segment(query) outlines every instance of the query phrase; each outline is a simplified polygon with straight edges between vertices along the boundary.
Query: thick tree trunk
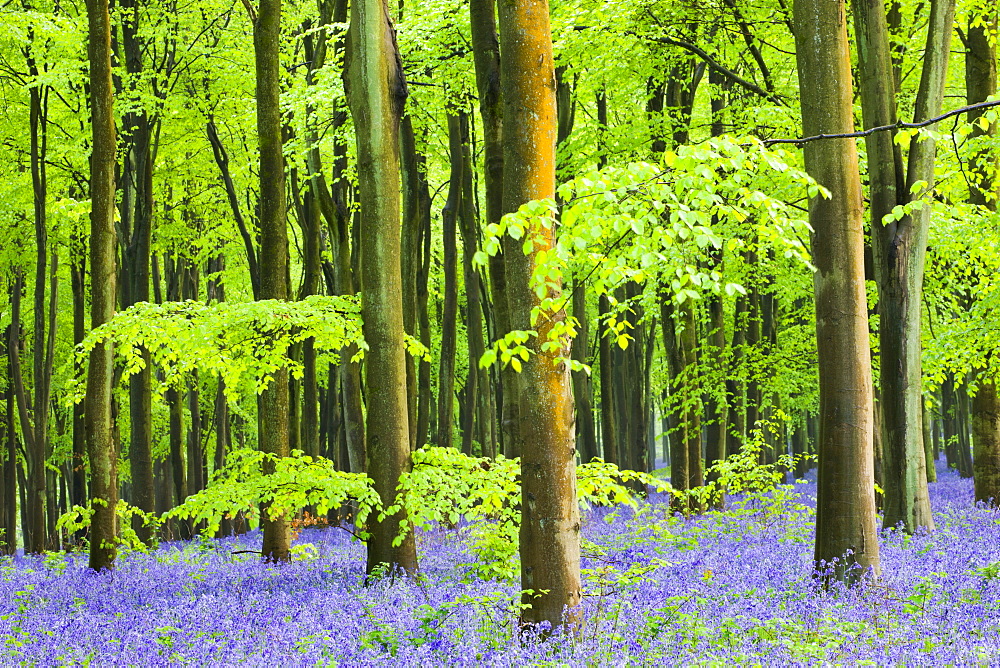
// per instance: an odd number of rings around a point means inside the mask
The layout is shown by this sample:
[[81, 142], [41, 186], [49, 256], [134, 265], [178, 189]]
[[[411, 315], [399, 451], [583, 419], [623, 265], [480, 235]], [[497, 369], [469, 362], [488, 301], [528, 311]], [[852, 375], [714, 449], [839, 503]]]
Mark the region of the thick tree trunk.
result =
[[979, 388], [972, 402], [972, 420], [974, 455], [973, 464], [975, 495], [976, 500], [995, 505], [1000, 505], [1000, 395], [994, 382], [984, 380], [980, 384]]
[[[127, 151], [122, 172], [122, 217], [125, 248], [122, 257], [124, 307], [149, 300], [150, 254], [153, 201], [151, 130], [151, 119], [146, 111], [139, 109], [125, 114], [124, 130], [127, 140]], [[129, 459], [131, 476], [132, 504], [146, 512], [153, 512], [155, 508], [152, 455], [152, 380], [149, 353], [143, 350], [144, 367], [129, 378], [129, 406], [130, 428]], [[135, 87], [143, 80], [143, 42], [139, 32], [140, 3], [133, 0], [123, 0], [121, 25], [126, 68]], [[150, 530], [137, 518], [133, 526], [141, 540], [148, 544], [152, 538]]]
[[[810, 222], [813, 228], [812, 253], [817, 270], [814, 277], [819, 358], [820, 398], [819, 470], [815, 562], [821, 571], [831, 568], [835, 579], [856, 582], [870, 570], [880, 573], [872, 469], [872, 388], [866, 300], [864, 281], [862, 204], [857, 152], [853, 139], [812, 142], [805, 145], [805, 165], [811, 176], [831, 191], [831, 199], [813, 198], [810, 202]], [[794, 7], [795, 35], [804, 135], [853, 132], [852, 85], [844, 0], [796, 0]]]
[[[395, 503], [399, 476], [411, 467], [407, 402], [400, 250], [399, 151], [399, 127], [407, 90], [386, 0], [359, 0], [352, 3], [345, 67], [345, 86], [356, 130], [361, 228], [362, 312], [364, 335], [370, 348], [366, 357], [367, 441], [367, 471], [386, 507]], [[412, 530], [396, 545], [401, 521], [407, 519], [404, 509], [370, 526], [367, 566], [369, 574], [384, 564], [414, 572], [417, 568], [415, 541]]]
[[[111, 66], [111, 27], [107, 0], [87, 0], [89, 75], [92, 125], [90, 250], [91, 282], [91, 327], [95, 328], [110, 320], [114, 312], [117, 293], [114, 214], [115, 202], [115, 163], [116, 145]], [[117, 454], [113, 438], [112, 409], [113, 352], [110, 344], [95, 345], [90, 354], [85, 409], [85, 420], [90, 470], [90, 503], [94, 513], [91, 522], [89, 567], [95, 571], [113, 568], [117, 550], [117, 519], [115, 513], [118, 497]]]
[[[995, 383], [984, 378], [971, 405], [974, 449], [973, 468], [976, 500], [1000, 504], [1000, 397]], [[967, 48], [965, 68], [967, 99], [969, 104], [980, 102], [996, 95], [998, 86], [997, 53], [995, 39], [998, 21], [995, 10], [991, 21], [985, 16], [980, 17], [972, 16], [966, 42]], [[973, 180], [969, 198], [970, 202], [991, 211], [997, 211], [997, 190], [994, 178], [997, 161], [994, 153], [987, 149], [970, 161], [969, 171]], [[992, 124], [985, 130], [974, 122], [983, 114], [970, 114], [967, 121], [974, 124], [973, 137], [995, 134], [996, 124]]]
[[[538, 337], [528, 342], [533, 351], [517, 381], [521, 443], [522, 519], [520, 533], [521, 587], [534, 593], [522, 595], [521, 623], [532, 625], [547, 621], [555, 628], [564, 622], [564, 613], [575, 621], [581, 597], [580, 564], [580, 523], [576, 492], [572, 389], [569, 368], [555, 359], [570, 354], [568, 342], [561, 350], [543, 350], [553, 326], [566, 317], [564, 311], [542, 313], [532, 325], [532, 309], [541, 304], [530, 283], [538, 252], [554, 246], [554, 224], [545, 229], [535, 220], [526, 234], [537, 241], [529, 255], [516, 251], [505, 254], [507, 293], [512, 329], [538, 331]], [[504, 0], [499, 4], [504, 142], [503, 203], [505, 212], [515, 212], [528, 201], [555, 197], [556, 98], [554, 68], [548, 6], [546, 0]], [[559, 299], [559, 287], [550, 287], [548, 297]]]
[[[280, 26], [281, 0], [260, 0], [254, 30], [256, 77], [257, 127], [260, 155], [260, 299], [288, 300], [287, 272], [288, 268], [288, 249], [285, 204], [285, 180], [280, 107]], [[287, 367], [273, 372], [273, 380], [260, 396], [259, 443], [262, 451], [281, 457], [289, 456], [289, 380]], [[290, 559], [290, 537], [287, 518], [282, 515], [272, 519], [264, 507], [261, 520], [263, 531], [263, 558], [267, 561], [286, 561]], [[265, 474], [273, 473], [273, 466], [265, 466]]]
[[[901, 524], [908, 533], [920, 528], [934, 528], [926, 485], [926, 464], [922, 441], [920, 339], [920, 316], [923, 274], [931, 203], [927, 201], [922, 209], [893, 222], [882, 223], [895, 206], [909, 201], [913, 185], [919, 181], [928, 184], [913, 197], [924, 197], [933, 188], [935, 141], [919, 137], [910, 150], [908, 168], [904, 174], [900, 154], [891, 133], [876, 133], [867, 138], [872, 187], [873, 247], [877, 282], [879, 287], [880, 377], [883, 417], [882, 439], [885, 456], [885, 527]], [[884, 3], [879, 0], [853, 0], [859, 48], [863, 116], [866, 126], [890, 124], [896, 121], [896, 101], [891, 66], [891, 49]], [[921, 121], [939, 114], [942, 106], [955, 0], [932, 0], [923, 68], [913, 121]]]

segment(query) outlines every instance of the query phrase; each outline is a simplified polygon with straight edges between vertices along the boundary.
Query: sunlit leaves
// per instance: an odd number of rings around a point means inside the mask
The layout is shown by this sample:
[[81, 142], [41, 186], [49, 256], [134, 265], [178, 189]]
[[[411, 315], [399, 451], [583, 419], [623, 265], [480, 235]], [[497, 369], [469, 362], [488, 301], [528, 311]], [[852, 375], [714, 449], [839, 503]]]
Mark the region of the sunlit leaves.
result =
[[[162, 373], [164, 387], [183, 383], [196, 369], [223, 380], [230, 400], [258, 393], [266, 387], [274, 371], [286, 366], [296, 378], [302, 374], [301, 364], [289, 358], [288, 351], [293, 344], [312, 338], [315, 350], [334, 353], [352, 344], [365, 348], [361, 332], [360, 308], [356, 299], [342, 296], [311, 296], [299, 302], [269, 300], [245, 303], [226, 302], [209, 305], [199, 302], [140, 303], [115, 316], [111, 321], [89, 333], [76, 353], [82, 358], [99, 342], [111, 342], [127, 377], [144, 368], [143, 351], [148, 351], [152, 362]], [[426, 349], [412, 340], [408, 346], [413, 354], [426, 355]], [[82, 384], [77, 380], [77, 393], [70, 398], [77, 401], [81, 398]]]

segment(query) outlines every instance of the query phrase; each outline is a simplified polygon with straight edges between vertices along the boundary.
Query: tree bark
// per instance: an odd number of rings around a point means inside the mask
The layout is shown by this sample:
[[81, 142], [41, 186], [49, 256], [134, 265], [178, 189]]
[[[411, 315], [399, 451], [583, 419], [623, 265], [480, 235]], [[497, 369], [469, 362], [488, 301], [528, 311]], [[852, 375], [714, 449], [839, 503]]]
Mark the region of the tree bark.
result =
[[[972, 402], [973, 445], [974, 449], [973, 470], [976, 500], [997, 504], [1000, 500], [1000, 397], [996, 383], [984, 378]], [[967, 99], [969, 104], [983, 101], [996, 94], [998, 85], [997, 56], [995, 37], [998, 24], [997, 15], [994, 11], [992, 22], [983, 15], [974, 27], [975, 14], [971, 17], [966, 43], [967, 47], [965, 67]], [[970, 162], [968, 171], [972, 180], [969, 197], [971, 203], [995, 212], [997, 208], [997, 189], [993, 178], [997, 164], [996, 156], [987, 149], [977, 154]], [[992, 124], [985, 130], [975, 122], [982, 114], [970, 114], [966, 120], [974, 125], [972, 138], [995, 134], [996, 124]]]
[[[573, 373], [573, 383], [576, 412], [576, 422], [578, 426], [578, 447], [582, 462], [588, 462], [599, 456], [593, 410], [593, 392], [590, 374], [581, 370]], [[583, 364], [593, 365], [589, 357], [590, 346], [589, 325], [587, 310], [587, 291], [585, 282], [579, 279], [573, 289], [573, 316], [577, 321], [577, 332], [573, 342], [573, 359]]]
[[[815, 564], [821, 572], [832, 567], [831, 577], [851, 583], [859, 580], [870, 570], [880, 573], [872, 469], [872, 387], [866, 299], [864, 283], [862, 204], [857, 152], [853, 139], [812, 142], [804, 147], [806, 170], [832, 193], [830, 199], [815, 197], [810, 201], [809, 216], [813, 229], [812, 254], [817, 270], [814, 276], [819, 361], [820, 397], [819, 469]], [[795, 37], [804, 135], [852, 132], [853, 126], [851, 71], [844, 0], [796, 0], [794, 7]]]
[[[115, 166], [116, 144], [111, 63], [111, 27], [107, 0], [87, 0], [89, 76], [92, 126], [90, 255], [91, 277], [91, 327], [96, 328], [110, 320], [114, 312], [117, 294], [114, 212], [115, 204]], [[115, 511], [118, 500], [117, 452], [113, 438], [112, 407], [113, 353], [110, 344], [100, 343], [90, 351], [85, 409], [85, 420], [90, 470], [90, 503], [94, 513], [91, 522], [89, 567], [94, 570], [113, 569], [117, 550], [118, 529]]]
[[[600, 404], [601, 424], [602, 454], [605, 461], [616, 465], [620, 465], [620, 460], [617, 436], [617, 419], [615, 409], [611, 343], [610, 336], [602, 332], [599, 338], [599, 376], [601, 391], [601, 400]], [[610, 301], [607, 295], [601, 294], [599, 298], [598, 308], [599, 312], [599, 323], [604, 326], [610, 313]]]
[[[403, 309], [404, 331], [411, 336], [419, 336], [417, 285], [421, 259], [420, 252], [421, 237], [424, 226], [422, 216], [427, 189], [424, 158], [418, 151], [411, 117], [408, 113], [401, 120], [400, 133], [401, 163], [403, 190], [403, 227], [401, 241], [401, 264], [403, 291]], [[419, 390], [418, 361], [411, 355], [406, 355], [408, 429], [411, 451], [423, 445], [424, 435], [418, 430]]]
[[458, 306], [456, 224], [462, 205], [462, 182], [464, 174], [462, 158], [463, 130], [460, 115], [448, 113], [448, 128], [450, 172], [448, 194], [442, 213], [443, 246], [442, 257], [444, 280], [443, 315], [441, 321], [441, 345], [438, 381], [438, 405], [436, 445], [440, 447], [453, 447], [453, 405], [455, 377], [455, 362], [457, 338], [456, 325]]
[[923, 441], [925, 455], [927, 483], [937, 482], [936, 470], [934, 463], [935, 458], [934, 454], [932, 433], [933, 429], [933, 422], [932, 413], [926, 398], [922, 403], [922, 419]]
[[[399, 124], [408, 91], [386, 0], [358, 0], [352, 3], [344, 74], [348, 100], [356, 130], [361, 228], [362, 313], [364, 337], [370, 347], [365, 363], [367, 398], [367, 472], [386, 507], [395, 503], [398, 479], [411, 466], [407, 403], [400, 251], [400, 223]], [[382, 564], [414, 572], [418, 569], [414, 535], [411, 530], [395, 545], [400, 523], [407, 518], [404, 509], [371, 524], [366, 570], [370, 574]]]
[[[280, 28], [281, 0], [260, 0], [254, 27], [254, 43], [256, 75], [257, 125], [260, 156], [260, 299], [288, 300], [288, 248], [285, 203], [285, 180], [280, 107]], [[262, 451], [280, 457], [289, 457], [289, 384], [288, 368], [275, 369], [272, 381], [260, 395], [259, 443]], [[287, 518], [282, 515], [272, 519], [264, 507], [261, 519], [263, 530], [263, 559], [273, 562], [288, 561], [290, 557], [290, 537]], [[265, 474], [273, 474], [273, 465], [265, 465]]]
[[[503, 106], [501, 84], [501, 62], [495, 16], [495, 0], [470, 0], [470, 24], [480, 112], [483, 125], [484, 153], [484, 180], [486, 203], [486, 224], [498, 224], [503, 214], [503, 177], [504, 165], [503, 136]], [[520, 444], [516, 372], [510, 366], [500, 369], [500, 433], [505, 456], [512, 458], [520, 456], [521, 448]], [[505, 236], [501, 243], [502, 253], [491, 257], [488, 266], [495, 333], [498, 338], [511, 330], [507, 291], [505, 257], [519, 250], [515, 242]]]
[[460, 116], [463, 128], [462, 158], [463, 180], [462, 204], [459, 217], [459, 228], [463, 245], [463, 269], [466, 297], [466, 324], [468, 363], [465, 403], [462, 408], [463, 452], [473, 455], [473, 443], [479, 433], [480, 454], [484, 455], [491, 447], [484, 437], [485, 415], [484, 405], [488, 403], [489, 389], [488, 379], [484, 370], [480, 369], [478, 363], [485, 350], [483, 335], [483, 309], [479, 273], [473, 265], [473, 258], [478, 249], [479, 217], [475, 197], [475, 183], [473, 177], [473, 160], [470, 133], [471, 120], [468, 113], [462, 112]]
[[[892, 133], [876, 133], [866, 138], [872, 186], [873, 251], [879, 293], [880, 377], [883, 418], [882, 438], [885, 457], [885, 527], [900, 525], [910, 533], [921, 527], [932, 530], [933, 524], [926, 484], [926, 463], [922, 441], [920, 339], [920, 316], [923, 273], [931, 204], [925, 199], [923, 208], [895, 221], [883, 222], [894, 206], [926, 196], [933, 186], [935, 141], [918, 137], [911, 148], [906, 172]], [[866, 127], [893, 123], [896, 119], [896, 104], [890, 40], [884, 3], [879, 0], [853, 0], [858, 45], [863, 116]], [[941, 113], [954, 10], [954, 0], [932, 0], [923, 68], [913, 119], [918, 122]], [[921, 192], [911, 195], [912, 188], [919, 180], [927, 184]]]
[[[580, 563], [580, 519], [576, 496], [575, 449], [571, 379], [568, 367], [555, 358], [570, 356], [568, 342], [555, 351], [541, 348], [553, 326], [565, 318], [564, 310], [540, 314], [533, 323], [532, 310], [542, 303], [530, 285], [538, 251], [551, 248], [555, 242], [554, 224], [545, 229], [535, 220], [526, 234], [537, 240], [530, 254], [515, 251], [505, 255], [508, 305], [513, 330], [537, 330], [538, 336], [527, 343], [533, 352], [517, 380], [521, 444], [522, 520], [520, 532], [521, 588], [534, 592], [522, 594], [521, 622], [529, 626], [548, 621], [554, 629], [563, 623], [565, 613], [572, 624], [578, 618], [577, 607], [581, 600]], [[528, 201], [555, 197], [555, 153], [557, 128], [554, 66], [547, 0], [502, 0], [499, 4], [504, 143], [503, 211], [514, 212]], [[558, 300], [560, 287], [550, 287], [546, 296]]]

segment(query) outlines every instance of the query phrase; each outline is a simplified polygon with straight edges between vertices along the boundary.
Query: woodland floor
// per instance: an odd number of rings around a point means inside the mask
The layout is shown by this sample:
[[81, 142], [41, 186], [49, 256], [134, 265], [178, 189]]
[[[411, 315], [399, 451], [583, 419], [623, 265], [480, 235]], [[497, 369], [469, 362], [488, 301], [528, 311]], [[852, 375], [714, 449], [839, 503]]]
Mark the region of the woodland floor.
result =
[[582, 632], [577, 637], [518, 643], [514, 638], [516, 584], [480, 581], [471, 572], [467, 538], [453, 531], [428, 532], [420, 536], [422, 580], [362, 586], [364, 550], [345, 531], [308, 529], [297, 538], [299, 560], [280, 567], [262, 565], [253, 554], [233, 555], [234, 551], [259, 549], [259, 536], [170, 543], [150, 554], [124, 553], [114, 574], [88, 574], [80, 554], [0, 560], [0, 664], [65, 665], [387, 665], [793, 665], [996, 665], [1000, 658], [1000, 514], [972, 504], [972, 484], [939, 467], [939, 481], [930, 487], [938, 531], [911, 539], [893, 532], [882, 540], [883, 579], [853, 591], [825, 592], [814, 587], [811, 570], [814, 483], [802, 483], [771, 503], [731, 503], [729, 511], [690, 521], [667, 517], [661, 498], [643, 505], [640, 511], [590, 511], [584, 526], [587, 591]]

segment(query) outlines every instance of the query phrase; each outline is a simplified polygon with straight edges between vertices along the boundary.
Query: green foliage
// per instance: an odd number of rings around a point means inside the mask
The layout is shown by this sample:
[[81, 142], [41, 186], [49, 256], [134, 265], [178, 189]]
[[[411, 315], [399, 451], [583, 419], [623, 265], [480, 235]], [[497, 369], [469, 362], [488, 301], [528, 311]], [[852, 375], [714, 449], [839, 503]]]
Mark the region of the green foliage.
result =
[[[472, 537], [472, 549], [478, 560], [468, 566], [484, 579], [513, 579], [519, 571], [517, 551], [520, 522], [520, 461], [499, 456], [495, 460], [469, 457], [455, 449], [430, 447], [413, 453], [414, 464], [412, 472], [403, 476], [399, 484], [412, 526], [429, 528], [435, 525], [458, 526]], [[643, 472], [619, 470], [615, 465], [596, 460], [576, 467], [578, 500], [583, 507], [623, 504], [633, 507], [637, 504], [634, 492], [625, 483], [665, 489], [667, 484]]]
[[[357, 505], [355, 521], [360, 528], [371, 513], [381, 511], [381, 501], [367, 475], [336, 470], [332, 462], [321, 457], [313, 458], [296, 451], [290, 458], [253, 450], [239, 449], [228, 454], [226, 467], [217, 473], [206, 489], [189, 497], [181, 504], [167, 513], [164, 518], [187, 519], [194, 523], [205, 523], [205, 534], [215, 535], [223, 519], [241, 513], [250, 518], [257, 517], [260, 507], [267, 507], [271, 518], [293, 514], [308, 506], [314, 507], [320, 516], [350, 500]], [[261, 473], [270, 468], [272, 473]]]
[[[366, 350], [361, 331], [360, 307], [355, 297], [314, 295], [297, 302], [269, 300], [250, 302], [225, 302], [209, 304], [196, 301], [136, 304], [88, 334], [77, 350], [78, 368], [85, 369], [83, 362], [96, 344], [103, 342], [111, 343], [127, 377], [144, 368], [143, 351], [148, 352], [152, 364], [163, 376], [162, 388], [181, 385], [196, 369], [222, 379], [230, 401], [258, 394], [267, 386], [274, 371], [287, 366], [294, 378], [302, 378], [302, 364], [289, 356], [289, 347], [312, 337], [316, 351], [336, 352], [352, 344]], [[75, 378], [71, 399], [81, 401], [84, 389], [83, 378]], [[410, 347], [418, 354], [424, 354], [423, 348], [411, 343]]]
[[[146, 552], [157, 547], [155, 542], [151, 545], [144, 544], [139, 538], [135, 528], [135, 523], [151, 529], [151, 533], [154, 537], [162, 523], [161, 519], [153, 513], [147, 513], [119, 498], [115, 509], [119, 527], [118, 545], [127, 549]], [[58, 518], [56, 525], [56, 531], [63, 530], [71, 534], [89, 531], [94, 513], [93, 505], [85, 506], [74, 505], [71, 509]], [[107, 505], [103, 499], [93, 499], [92, 503]], [[88, 542], [85, 537], [84, 543]]]

